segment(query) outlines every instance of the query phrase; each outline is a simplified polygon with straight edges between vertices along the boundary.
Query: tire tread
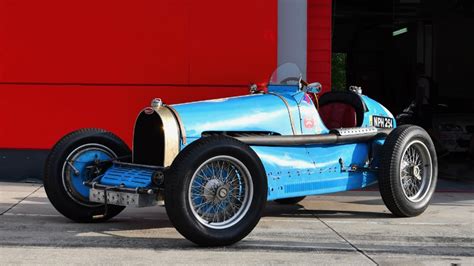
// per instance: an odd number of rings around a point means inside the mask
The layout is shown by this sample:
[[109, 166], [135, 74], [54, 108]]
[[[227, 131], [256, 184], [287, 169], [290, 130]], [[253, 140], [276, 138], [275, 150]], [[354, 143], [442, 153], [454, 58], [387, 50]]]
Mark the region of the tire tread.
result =
[[[387, 208], [395, 215], [401, 217], [409, 217], [416, 216], [424, 212], [428, 206], [430, 201], [420, 208], [415, 209], [409, 206], [406, 202], [407, 201], [401, 191], [397, 191], [397, 186], [396, 182], [399, 182], [399, 172], [398, 165], [400, 160], [400, 156], [403, 156], [402, 151], [404, 147], [407, 137], [415, 131], [420, 131], [421, 134], [415, 136], [420, 137], [429, 142], [431, 148], [435, 149], [428, 134], [421, 127], [410, 125], [402, 125], [393, 130], [391, 134], [387, 137], [383, 146], [383, 151], [381, 155], [379, 176], [378, 180], [380, 193]], [[432, 179], [435, 184], [437, 177], [436, 173], [437, 171], [436, 158], [432, 158], [433, 162], [434, 171]]]
[[123, 154], [131, 152], [126, 143], [114, 134], [105, 130], [97, 128], [85, 128], [71, 132], [60, 139], [52, 148], [46, 160], [44, 169], [43, 178], [45, 190], [48, 197], [51, 202], [56, 209], [58, 211], [66, 217], [77, 222], [103, 222], [119, 214], [125, 207], [110, 205], [106, 216], [96, 218], [92, 214], [104, 209], [102, 206], [93, 208], [91, 207], [87, 208], [76, 203], [69, 199], [65, 198], [64, 192], [59, 191], [57, 182], [62, 182], [57, 175], [58, 167], [57, 169], [58, 163], [71, 148], [78, 142], [90, 137], [99, 137], [105, 139], [109, 142], [114, 143], [116, 149], [120, 150]]
[[[190, 225], [190, 219], [186, 218], [187, 208], [175, 200], [177, 196], [184, 192], [179, 189], [184, 188], [184, 177], [193, 167], [188, 165], [207, 151], [217, 146], [239, 147], [247, 152], [253, 154], [254, 158], [259, 158], [247, 145], [233, 138], [225, 136], [213, 136], [202, 138], [193, 142], [177, 155], [169, 171], [165, 175], [165, 207], [170, 220], [176, 229], [185, 237], [195, 243], [201, 246], [223, 246], [230, 245], [240, 240], [250, 233], [256, 225], [262, 214], [266, 200], [267, 187], [266, 180], [266, 175], [261, 177], [265, 179], [262, 185], [265, 199], [258, 208], [254, 210], [258, 219], [251, 221], [249, 226], [240, 232], [237, 237], [226, 239], [223, 237], [217, 240], [216, 237], [208, 232], [202, 232]], [[255, 166], [263, 171], [263, 167], [258, 160], [259, 165]], [[259, 197], [264, 198], [261, 194]], [[254, 189], [254, 193], [258, 193]], [[254, 175], [252, 178], [255, 179]]]

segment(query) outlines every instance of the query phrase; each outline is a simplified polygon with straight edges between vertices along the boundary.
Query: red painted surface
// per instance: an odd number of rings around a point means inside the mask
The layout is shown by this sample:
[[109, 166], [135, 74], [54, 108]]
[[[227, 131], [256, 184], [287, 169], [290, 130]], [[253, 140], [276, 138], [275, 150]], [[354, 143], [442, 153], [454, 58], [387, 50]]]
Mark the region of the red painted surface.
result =
[[243, 94], [248, 91], [247, 84], [265, 82], [276, 65], [277, 41], [277, 0], [248, 0], [230, 1], [208, 0], [182, 0], [92, 1], [26, 0], [20, 1], [0, 0], [0, 148], [16, 148], [49, 149], [61, 136], [75, 129], [86, 127], [98, 127], [108, 129], [122, 137], [130, 144], [135, 115], [155, 97], [162, 97], [166, 103], [173, 103]]
[[85, 127], [95, 127], [107, 129], [117, 134], [131, 145], [133, 124], [139, 111], [150, 104], [151, 99], [157, 96], [161, 97], [166, 103], [174, 103], [213, 98], [224, 96], [240, 95], [248, 92], [248, 88], [210, 87], [200, 87], [188, 88], [184, 87], [128, 86], [60, 86], [0, 85], [1, 96], [0, 100], [2, 127], [0, 127], [0, 140], [2, 147], [34, 149], [42, 149], [49, 148], [61, 137], [69, 132]]
[[323, 86], [323, 92], [331, 91], [331, 43], [332, 35], [331, 37], [332, 19], [332, 0], [308, 0], [308, 32], [307, 36], [308, 40], [307, 67], [307, 76], [309, 81], [319, 81]]

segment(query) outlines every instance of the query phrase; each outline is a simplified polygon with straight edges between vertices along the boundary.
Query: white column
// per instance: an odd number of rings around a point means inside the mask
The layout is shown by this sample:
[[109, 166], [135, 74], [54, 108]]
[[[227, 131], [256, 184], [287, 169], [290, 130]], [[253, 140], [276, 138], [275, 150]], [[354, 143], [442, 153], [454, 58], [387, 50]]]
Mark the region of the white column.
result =
[[289, 62], [297, 64], [301, 70], [304, 78], [306, 78], [307, 62], [307, 0], [278, 0], [278, 65]]

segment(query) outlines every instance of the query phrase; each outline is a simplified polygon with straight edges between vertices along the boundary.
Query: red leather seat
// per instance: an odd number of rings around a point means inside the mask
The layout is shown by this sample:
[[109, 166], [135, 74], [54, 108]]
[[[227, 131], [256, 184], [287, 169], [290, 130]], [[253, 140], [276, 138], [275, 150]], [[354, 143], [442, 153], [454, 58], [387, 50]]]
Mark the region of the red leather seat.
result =
[[351, 105], [343, 103], [331, 103], [320, 107], [319, 113], [323, 121], [327, 128], [331, 129], [335, 128], [339, 128], [356, 127], [357, 125], [357, 117], [355, 109]]
[[323, 95], [320, 99], [320, 104], [319, 113], [321, 118], [328, 129], [338, 128], [359, 127], [363, 121], [363, 115], [366, 109], [366, 108], [359, 95], [349, 92], [330, 92]]

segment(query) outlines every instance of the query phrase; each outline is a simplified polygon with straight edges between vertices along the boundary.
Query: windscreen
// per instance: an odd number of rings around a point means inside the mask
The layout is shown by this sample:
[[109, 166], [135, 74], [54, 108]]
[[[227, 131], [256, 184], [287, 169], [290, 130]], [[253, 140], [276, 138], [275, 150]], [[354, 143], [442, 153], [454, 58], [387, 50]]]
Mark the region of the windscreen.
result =
[[273, 73], [270, 79], [269, 84], [272, 85], [299, 85], [299, 81], [302, 76], [302, 74], [300, 70], [296, 64], [292, 63], [286, 63], [281, 65], [273, 72]]

